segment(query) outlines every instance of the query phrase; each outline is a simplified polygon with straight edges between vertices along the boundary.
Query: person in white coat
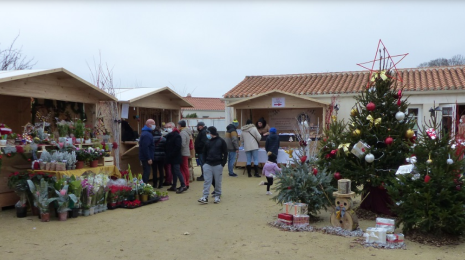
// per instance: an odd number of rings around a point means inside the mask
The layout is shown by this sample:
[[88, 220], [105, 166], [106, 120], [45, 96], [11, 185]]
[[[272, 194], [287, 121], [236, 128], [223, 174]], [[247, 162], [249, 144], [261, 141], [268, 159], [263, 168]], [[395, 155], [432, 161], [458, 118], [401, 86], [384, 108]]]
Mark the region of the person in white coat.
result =
[[248, 177], [252, 177], [251, 172], [251, 162], [253, 157], [254, 163], [254, 169], [255, 173], [254, 176], [260, 178], [258, 167], [258, 155], [259, 143], [261, 136], [256, 127], [249, 118], [246, 123], [241, 129], [242, 131], [241, 138], [246, 155], [247, 159], [247, 163], [246, 167], [247, 169]]

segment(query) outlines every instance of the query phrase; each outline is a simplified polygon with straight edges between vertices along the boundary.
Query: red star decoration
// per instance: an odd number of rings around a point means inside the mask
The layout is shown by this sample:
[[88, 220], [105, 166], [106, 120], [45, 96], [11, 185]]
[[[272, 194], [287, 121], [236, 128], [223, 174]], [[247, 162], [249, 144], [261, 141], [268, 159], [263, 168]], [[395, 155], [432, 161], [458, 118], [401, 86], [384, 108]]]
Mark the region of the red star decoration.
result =
[[[371, 84], [371, 80], [373, 72], [374, 73], [378, 73], [381, 71], [374, 69], [374, 68], [377, 61], [381, 62], [387, 59], [389, 64], [389, 60], [391, 62], [391, 66], [383, 69], [389, 72], [393, 67], [395, 72], [395, 76], [394, 77], [389, 75], [387, 75], [388, 77], [396, 80], [400, 82], [403, 82], [402, 78], [396, 67], [396, 65], [406, 57], [409, 53], [402, 54], [393, 56], [390, 55], [387, 49], [381, 39], [380, 39], [378, 43], [377, 49], [376, 51], [375, 58], [371, 61], [356, 64], [359, 66], [370, 71], [369, 80], [367, 84], [367, 88], [369, 88]], [[387, 55], [387, 57], [382, 57], [380, 53], [380, 47], [382, 44], [382, 49], [386, 51]], [[372, 63], [371, 69], [367, 67], [364, 66], [364, 64], [370, 64], [368, 63]], [[396, 62], [394, 62], [393, 58], [398, 58], [399, 56], [399, 60]], [[378, 55], [380, 55], [379, 59]]]

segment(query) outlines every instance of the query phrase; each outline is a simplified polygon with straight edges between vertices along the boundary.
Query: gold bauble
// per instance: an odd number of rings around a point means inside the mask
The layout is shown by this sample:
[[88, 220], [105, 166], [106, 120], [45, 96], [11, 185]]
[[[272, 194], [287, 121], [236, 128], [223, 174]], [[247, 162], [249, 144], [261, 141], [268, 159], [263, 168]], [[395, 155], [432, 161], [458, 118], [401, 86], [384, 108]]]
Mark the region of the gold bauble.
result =
[[353, 135], [355, 136], [359, 136], [361, 133], [362, 132], [358, 129], [356, 129], [353, 131]]
[[351, 116], [354, 117], [358, 115], [358, 110], [356, 109], [352, 109], [350, 113]]
[[433, 161], [430, 159], [429, 158], [426, 162], [427, 164], [431, 164]]
[[414, 131], [412, 129], [408, 129], [406, 133], [406, 137], [408, 138], [412, 138], [414, 135]]

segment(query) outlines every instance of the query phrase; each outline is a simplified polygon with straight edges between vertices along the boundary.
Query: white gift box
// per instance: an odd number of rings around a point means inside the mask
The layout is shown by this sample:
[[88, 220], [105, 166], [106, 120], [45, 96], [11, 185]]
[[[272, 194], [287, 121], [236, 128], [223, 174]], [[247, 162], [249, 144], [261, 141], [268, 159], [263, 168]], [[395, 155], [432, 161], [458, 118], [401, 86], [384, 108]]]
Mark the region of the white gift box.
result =
[[376, 218], [376, 227], [379, 228], [385, 228], [388, 234], [389, 233], [394, 233], [395, 227], [395, 221], [394, 219], [382, 218]]
[[365, 143], [364, 143], [361, 141], [358, 142], [358, 143], [354, 145], [351, 151], [354, 155], [360, 158], [364, 157], [363, 156], [367, 151], [370, 147], [370, 146]]
[[399, 167], [396, 173], [396, 175], [401, 175], [413, 173], [412, 172], [414, 168], [414, 165], [412, 164], [408, 165], [404, 165]]
[[307, 215], [308, 213], [308, 205], [304, 203], [298, 203], [288, 202], [283, 204], [283, 213], [294, 215]]
[[384, 228], [375, 228], [371, 227], [367, 229], [363, 236], [366, 238], [366, 242], [369, 243], [375, 243], [385, 244], [386, 242], [386, 229]]
[[398, 234], [387, 234], [386, 237], [386, 242], [389, 244], [400, 244], [400, 245], [404, 244], [404, 235], [400, 233]]

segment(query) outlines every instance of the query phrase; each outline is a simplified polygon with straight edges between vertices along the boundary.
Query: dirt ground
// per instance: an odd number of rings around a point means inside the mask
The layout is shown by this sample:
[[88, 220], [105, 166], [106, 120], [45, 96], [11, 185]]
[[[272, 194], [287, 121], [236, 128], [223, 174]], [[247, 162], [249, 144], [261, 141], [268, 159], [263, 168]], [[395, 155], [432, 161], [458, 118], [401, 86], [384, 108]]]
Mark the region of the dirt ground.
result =
[[[192, 182], [189, 190], [183, 194], [170, 193], [170, 200], [135, 209], [118, 209], [87, 217], [81, 217], [64, 222], [60, 222], [55, 219], [48, 223], [41, 223], [38, 217], [16, 218], [14, 209], [0, 212], [0, 259], [173, 259], [329, 259], [333, 260], [354, 259], [435, 259], [465, 259], [465, 245], [437, 247], [427, 246], [408, 241], [407, 236], [407, 250], [396, 250], [365, 248], [353, 242], [355, 238], [347, 238], [313, 232], [284, 232], [266, 224], [275, 220], [283, 207], [278, 205], [266, 195], [264, 186], [257, 186], [259, 179], [247, 177], [238, 169], [239, 178], [228, 177], [225, 169], [223, 183], [223, 196], [220, 204], [201, 205], [196, 201], [201, 195], [203, 182]], [[321, 227], [329, 225], [329, 212], [322, 212], [322, 221], [314, 225]], [[360, 226], [364, 229], [374, 225], [374, 221], [361, 221]], [[194, 170], [199, 173], [199, 167]]]

